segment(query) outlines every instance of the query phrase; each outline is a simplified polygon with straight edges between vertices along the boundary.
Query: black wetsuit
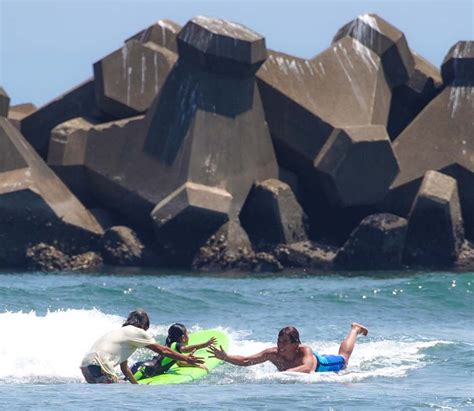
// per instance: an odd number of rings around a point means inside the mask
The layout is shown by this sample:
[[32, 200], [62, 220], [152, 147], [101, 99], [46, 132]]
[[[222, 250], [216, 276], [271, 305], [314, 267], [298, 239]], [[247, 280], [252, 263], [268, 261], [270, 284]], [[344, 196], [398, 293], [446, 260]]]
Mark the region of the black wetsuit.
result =
[[[144, 378], [147, 378], [166, 373], [177, 361], [168, 357], [158, 354], [150, 360], [137, 362], [131, 368], [132, 373], [134, 374], [138, 371], [142, 372]], [[179, 353], [180, 353], [183, 346], [183, 344], [179, 343], [172, 343], [169, 348]]]

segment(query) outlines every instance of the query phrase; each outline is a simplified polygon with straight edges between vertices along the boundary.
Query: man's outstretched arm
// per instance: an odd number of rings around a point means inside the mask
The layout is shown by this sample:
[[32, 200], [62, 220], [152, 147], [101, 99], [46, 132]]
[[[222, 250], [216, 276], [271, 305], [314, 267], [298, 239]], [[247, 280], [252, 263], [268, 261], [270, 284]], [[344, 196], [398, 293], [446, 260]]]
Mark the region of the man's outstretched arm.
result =
[[193, 355], [184, 355], [172, 350], [168, 347], [157, 343], [151, 344], [145, 347], [157, 353], [175, 360], [178, 361], [182, 361], [191, 365], [196, 365], [203, 364], [204, 360], [200, 357], [196, 357]]
[[207, 351], [213, 356], [211, 357], [217, 358], [234, 365], [243, 366], [249, 366], [265, 362], [270, 360], [271, 353], [273, 352], [273, 349], [267, 349], [256, 354], [250, 356], [232, 355], [227, 354], [222, 347], [218, 348], [212, 345]]

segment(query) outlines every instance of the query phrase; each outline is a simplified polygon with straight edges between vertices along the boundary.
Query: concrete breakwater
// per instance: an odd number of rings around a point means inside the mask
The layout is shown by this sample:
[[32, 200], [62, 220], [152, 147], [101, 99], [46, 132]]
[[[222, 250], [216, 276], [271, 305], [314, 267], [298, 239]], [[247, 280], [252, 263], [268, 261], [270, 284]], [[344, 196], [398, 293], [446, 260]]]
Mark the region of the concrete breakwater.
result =
[[262, 271], [296, 267], [312, 270], [397, 269], [407, 266], [470, 269], [474, 266], [474, 75], [474, 41], [459, 41], [448, 51], [440, 70], [411, 50], [403, 33], [376, 14], [361, 15], [339, 29], [329, 47], [309, 61], [266, 48], [265, 38], [245, 26], [225, 20], [200, 16], [191, 19], [184, 27], [164, 19], [125, 40], [124, 45], [93, 64], [94, 76], [39, 109], [29, 105], [9, 106], [8, 93], [0, 90], [0, 265], [56, 270], [83, 269], [101, 264], [191, 267], [200, 270], [237, 270]]

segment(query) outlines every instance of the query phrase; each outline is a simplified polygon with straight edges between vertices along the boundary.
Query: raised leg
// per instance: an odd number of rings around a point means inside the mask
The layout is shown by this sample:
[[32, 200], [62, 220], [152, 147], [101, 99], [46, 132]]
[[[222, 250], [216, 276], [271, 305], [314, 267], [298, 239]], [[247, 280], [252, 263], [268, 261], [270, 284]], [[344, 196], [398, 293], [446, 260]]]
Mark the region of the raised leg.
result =
[[365, 336], [368, 334], [368, 329], [364, 326], [360, 324], [354, 322], [351, 324], [351, 328], [348, 334], [341, 344], [339, 350], [339, 355], [345, 357], [346, 367], [348, 363], [356, 342], [357, 336], [361, 334]]

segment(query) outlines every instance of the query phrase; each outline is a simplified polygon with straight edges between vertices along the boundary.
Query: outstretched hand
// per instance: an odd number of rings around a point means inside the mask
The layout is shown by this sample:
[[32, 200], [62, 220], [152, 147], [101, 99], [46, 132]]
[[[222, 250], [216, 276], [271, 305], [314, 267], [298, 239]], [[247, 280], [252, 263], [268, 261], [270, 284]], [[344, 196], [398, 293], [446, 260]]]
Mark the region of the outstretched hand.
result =
[[210, 346], [207, 351], [207, 352], [212, 355], [209, 357], [213, 358], [217, 358], [223, 360], [225, 360], [227, 356], [227, 354], [221, 345], [218, 348], [214, 346]]
[[191, 354], [187, 356], [187, 363], [193, 365], [199, 365], [204, 363], [204, 359], [201, 357], [197, 357]]
[[214, 346], [217, 342], [217, 341], [216, 337], [211, 337], [205, 344], [206, 347]]

